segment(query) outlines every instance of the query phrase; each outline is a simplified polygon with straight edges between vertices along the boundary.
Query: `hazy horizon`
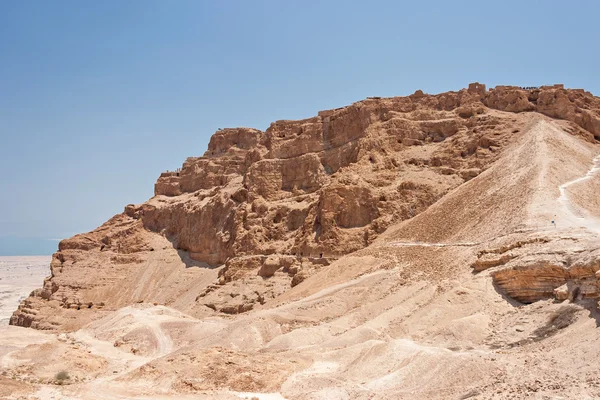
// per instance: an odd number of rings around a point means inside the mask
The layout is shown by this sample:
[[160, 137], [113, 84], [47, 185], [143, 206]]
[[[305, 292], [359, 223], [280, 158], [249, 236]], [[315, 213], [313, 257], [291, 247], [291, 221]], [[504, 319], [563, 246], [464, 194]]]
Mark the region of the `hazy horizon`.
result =
[[58, 244], [61, 239], [51, 239], [27, 237], [23, 238], [15, 237], [0, 237], [0, 257], [5, 256], [49, 256], [58, 251]]

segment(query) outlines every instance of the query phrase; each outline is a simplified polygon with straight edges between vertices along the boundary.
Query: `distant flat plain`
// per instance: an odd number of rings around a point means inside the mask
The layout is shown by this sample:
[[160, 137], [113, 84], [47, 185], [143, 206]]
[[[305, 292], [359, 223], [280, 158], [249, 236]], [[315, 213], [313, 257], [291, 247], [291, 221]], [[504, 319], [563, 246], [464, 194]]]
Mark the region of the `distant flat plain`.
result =
[[34, 289], [42, 287], [44, 278], [50, 274], [49, 264], [51, 260], [51, 256], [0, 256], [0, 326], [8, 325], [11, 316], [18, 306], [19, 302], [30, 294]]

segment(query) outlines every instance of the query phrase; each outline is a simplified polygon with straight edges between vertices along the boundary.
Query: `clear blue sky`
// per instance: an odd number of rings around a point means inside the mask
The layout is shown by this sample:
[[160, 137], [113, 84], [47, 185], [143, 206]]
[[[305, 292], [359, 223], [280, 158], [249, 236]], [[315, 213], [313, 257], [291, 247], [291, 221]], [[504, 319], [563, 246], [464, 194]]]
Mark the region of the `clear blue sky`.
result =
[[342, 106], [369, 96], [407, 95], [420, 88], [429, 93], [457, 90], [476, 80], [491, 86], [498, 84], [535, 85], [560, 82], [600, 94], [599, 1], [408, 1], [204, 1], [106, 1], [5, 1], [0, 1], [0, 249], [0, 254], [51, 254], [58, 246], [55, 240], [95, 228], [130, 203], [141, 203], [153, 195], [153, 183], [162, 170], [179, 168], [186, 157], [202, 155], [212, 133], [219, 127], [249, 126], [265, 130], [272, 120], [312, 117], [319, 110]]

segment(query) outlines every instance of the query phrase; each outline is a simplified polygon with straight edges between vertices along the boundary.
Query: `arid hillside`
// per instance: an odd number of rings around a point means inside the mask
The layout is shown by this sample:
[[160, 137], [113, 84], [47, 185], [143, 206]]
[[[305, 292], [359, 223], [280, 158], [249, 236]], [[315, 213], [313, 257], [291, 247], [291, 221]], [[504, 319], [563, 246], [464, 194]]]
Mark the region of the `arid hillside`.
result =
[[[276, 121], [264, 132], [246, 127], [216, 131], [204, 156], [187, 159], [179, 171], [162, 173], [155, 186], [155, 196], [141, 205], [131, 205], [96, 230], [62, 241], [51, 265], [52, 275], [13, 313], [11, 324], [49, 331], [43, 344], [38, 337], [4, 354], [0, 367], [40, 397], [59, 394], [68, 398], [161, 398], [368, 399], [567, 398], [600, 397], [600, 380], [596, 377], [598, 299], [600, 295], [600, 157], [600, 99], [582, 90], [565, 89], [560, 85], [529, 89], [507, 86], [486, 90], [485, 85], [471, 84], [468, 89], [436, 95], [417, 93], [407, 97], [369, 99], [301, 121]], [[68, 385], [57, 386], [54, 375], [60, 369], [72, 372]], [[44, 354], [67, 361], [56, 367], [33, 354]]]
[[[472, 84], [468, 89], [433, 96], [417, 92], [409, 97], [372, 98], [338, 109], [319, 112], [317, 117], [299, 121], [276, 121], [264, 132], [246, 128], [224, 129], [215, 133], [204, 156], [186, 160], [180, 171], [163, 173], [155, 185], [156, 196], [141, 205], [131, 205], [95, 231], [62, 241], [52, 263], [52, 277], [22, 305], [10, 323], [44, 329], [71, 330], [94, 318], [97, 311], [113, 310], [138, 302], [157, 302], [200, 317], [216, 313], [236, 314], [272, 300], [340, 257], [368, 246], [390, 226], [417, 216], [441, 198], [491, 166], [506, 147], [520, 138], [538, 114], [563, 119], [563, 129], [587, 143], [600, 136], [600, 100], [581, 90], [564, 90], [559, 85], [532, 90], [501, 86], [486, 92], [484, 85]], [[457, 221], [465, 216], [459, 216], [435, 227], [420, 227], [428, 232], [420, 239], [441, 237], [442, 230], [457, 233]], [[520, 194], [504, 191], [505, 200], [516, 199], [511, 217], [521, 222], [524, 211]], [[515, 160], [524, 166], [519, 173], [535, 168], [523, 154]], [[515, 227], [506, 225], [489, 231], [491, 237]], [[501, 221], [508, 216], [498, 212]], [[419, 225], [419, 219], [408, 226]]]

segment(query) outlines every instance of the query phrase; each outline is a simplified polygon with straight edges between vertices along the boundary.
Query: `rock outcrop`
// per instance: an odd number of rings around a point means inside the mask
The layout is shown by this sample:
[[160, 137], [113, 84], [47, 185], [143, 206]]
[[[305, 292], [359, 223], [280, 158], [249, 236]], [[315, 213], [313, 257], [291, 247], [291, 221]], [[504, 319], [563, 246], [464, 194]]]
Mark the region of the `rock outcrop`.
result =
[[478, 258], [472, 266], [478, 273], [491, 268], [491, 276], [500, 290], [511, 298], [523, 303], [530, 303], [544, 299], [573, 300], [587, 298], [600, 299], [600, 273], [596, 275], [600, 269], [600, 253], [596, 243], [571, 239], [566, 240], [560, 237], [539, 237], [531, 240], [512, 242], [511, 245], [479, 253]]
[[[371, 98], [338, 109], [322, 111], [315, 117], [300, 121], [276, 121], [264, 132], [248, 128], [221, 129], [213, 135], [204, 156], [188, 158], [179, 171], [162, 173], [155, 184], [155, 196], [141, 205], [128, 205], [123, 212], [92, 232], [62, 241], [52, 263], [52, 275], [16, 310], [10, 324], [47, 329], [73, 329], [96, 317], [95, 313], [137, 302], [159, 302], [196, 316], [219, 312], [233, 314], [250, 310], [277, 297], [340, 257], [368, 246], [390, 226], [417, 216], [453, 189], [478, 176], [497, 160], [501, 151], [516, 140], [530, 122], [532, 111], [565, 120], [565, 128], [589, 141], [600, 138], [600, 100], [587, 92], [554, 86], [528, 90], [507, 86], [486, 90], [485, 85], [473, 84], [467, 89], [430, 96], [419, 91], [409, 97]], [[502, 257], [479, 260], [479, 270], [513, 261]], [[512, 274], [498, 271], [494, 278], [509, 292]], [[513, 297], [528, 301], [541, 296], [515, 293]], [[553, 292], [555, 285], [540, 287], [539, 293]], [[548, 269], [548, 279], [560, 272]]]
[[516, 112], [535, 111], [548, 116], [573, 122], [593, 135], [596, 139], [600, 141], [600, 99], [581, 89], [564, 89], [563, 85], [558, 84], [553, 86], [543, 86], [539, 88], [528, 90], [513, 86], [498, 86], [482, 97], [482, 102], [489, 107], [500, 110]]

